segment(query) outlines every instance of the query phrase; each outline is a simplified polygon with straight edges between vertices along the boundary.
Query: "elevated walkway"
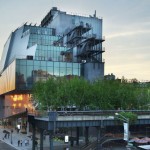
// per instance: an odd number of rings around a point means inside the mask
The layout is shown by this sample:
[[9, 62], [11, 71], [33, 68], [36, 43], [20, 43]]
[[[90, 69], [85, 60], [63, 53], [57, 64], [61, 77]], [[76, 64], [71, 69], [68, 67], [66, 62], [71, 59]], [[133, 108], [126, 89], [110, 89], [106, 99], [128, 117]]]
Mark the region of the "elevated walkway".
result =
[[[79, 143], [79, 128], [84, 127], [85, 129], [85, 142], [87, 145], [89, 141], [88, 139], [89, 135], [88, 131], [89, 127], [96, 127], [97, 133], [97, 137], [96, 144], [98, 149], [99, 149], [104, 141], [102, 142], [100, 142], [102, 134], [101, 133], [102, 128], [109, 126], [113, 126], [111, 127], [118, 125], [117, 123], [116, 125], [116, 120], [114, 117], [114, 115], [116, 111], [49, 111], [51, 112], [33, 114], [29, 114], [28, 116], [28, 120], [31, 125], [32, 125], [33, 131], [33, 139], [35, 140], [34, 135], [35, 137], [35, 128], [38, 128], [40, 131], [40, 137], [43, 137], [43, 131], [46, 130], [49, 132], [50, 148], [52, 150], [54, 150], [53, 143], [53, 134], [55, 133], [56, 129], [63, 128], [76, 128], [76, 143], [80, 144]], [[138, 119], [136, 123], [137, 124], [139, 125], [150, 124], [150, 120], [149, 111], [137, 111]], [[44, 147], [43, 146], [43, 141], [40, 141], [40, 147]], [[36, 148], [34, 148], [35, 146], [33, 141], [33, 143], [33, 150]], [[111, 139], [109, 140], [113, 140], [115, 139]], [[42, 148], [40, 149], [43, 150]]]

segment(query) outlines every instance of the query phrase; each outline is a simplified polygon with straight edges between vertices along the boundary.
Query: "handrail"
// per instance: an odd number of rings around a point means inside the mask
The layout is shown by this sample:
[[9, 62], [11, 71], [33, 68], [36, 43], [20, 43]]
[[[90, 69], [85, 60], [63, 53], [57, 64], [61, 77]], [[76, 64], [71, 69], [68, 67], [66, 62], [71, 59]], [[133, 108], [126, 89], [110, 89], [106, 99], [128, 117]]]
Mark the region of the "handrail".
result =
[[27, 114], [31, 114], [39, 117], [45, 116], [49, 116], [49, 113], [54, 112], [58, 113], [57, 114], [57, 116], [81, 116], [85, 115], [92, 116], [101, 116], [99, 115], [103, 116], [106, 115], [104, 116], [108, 115], [115, 116], [113, 115], [117, 112], [118, 113], [123, 111], [126, 112], [130, 112], [134, 113], [138, 115], [148, 115], [150, 114], [150, 110], [99, 110], [95, 111], [35, 111], [34, 113], [30, 113], [30, 112]]

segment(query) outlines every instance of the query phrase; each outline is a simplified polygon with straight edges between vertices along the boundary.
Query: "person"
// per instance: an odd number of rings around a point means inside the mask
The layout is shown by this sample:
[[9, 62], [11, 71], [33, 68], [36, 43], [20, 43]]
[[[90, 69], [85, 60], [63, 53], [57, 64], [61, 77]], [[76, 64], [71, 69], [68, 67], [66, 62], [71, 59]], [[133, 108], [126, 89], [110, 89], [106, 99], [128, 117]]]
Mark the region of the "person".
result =
[[19, 129], [17, 127], [17, 133], [19, 133]]
[[8, 134], [8, 138], [9, 140], [10, 135], [9, 131]]
[[18, 148], [20, 145], [20, 140], [18, 140]]
[[6, 126], [6, 122], [4, 120], [4, 129]]
[[38, 143], [39, 142], [35, 141], [35, 146], [38, 150]]
[[20, 144], [22, 147], [22, 141], [21, 139]]
[[44, 133], [43, 137], [44, 141], [46, 139], [46, 135]]
[[26, 138], [25, 140], [24, 143], [25, 141], [25, 145], [26, 147], [28, 142]]
[[6, 132], [4, 138], [6, 139], [7, 138], [7, 134]]
[[40, 139], [37, 140], [38, 145], [40, 145]]
[[29, 145], [29, 140], [27, 140], [27, 145]]

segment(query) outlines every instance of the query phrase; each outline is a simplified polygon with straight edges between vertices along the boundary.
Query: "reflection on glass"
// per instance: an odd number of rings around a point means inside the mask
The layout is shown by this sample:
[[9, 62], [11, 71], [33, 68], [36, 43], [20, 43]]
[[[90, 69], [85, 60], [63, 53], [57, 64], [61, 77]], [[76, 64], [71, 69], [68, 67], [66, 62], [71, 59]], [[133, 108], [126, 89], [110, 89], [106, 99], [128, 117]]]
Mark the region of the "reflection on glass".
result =
[[[17, 64], [19, 64], [16, 68], [16, 88], [19, 89], [31, 89], [34, 82], [41, 80], [46, 80], [50, 77], [55, 76], [53, 77], [66, 76], [70, 76], [74, 75], [76, 76], [80, 76], [80, 65], [77, 63], [58, 62], [45, 61], [29, 60], [28, 60], [17, 60]], [[21, 64], [23, 65], [20, 65]], [[25, 64], [27, 65], [24, 65]], [[34, 65], [31, 65], [32, 64]]]

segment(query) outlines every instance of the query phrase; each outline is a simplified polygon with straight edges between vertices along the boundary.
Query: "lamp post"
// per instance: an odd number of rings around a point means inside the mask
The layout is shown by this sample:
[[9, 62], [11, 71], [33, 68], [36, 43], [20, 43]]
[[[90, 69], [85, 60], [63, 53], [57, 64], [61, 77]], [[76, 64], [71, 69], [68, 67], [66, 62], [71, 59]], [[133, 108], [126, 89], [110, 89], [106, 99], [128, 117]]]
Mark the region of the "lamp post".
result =
[[129, 118], [127, 118], [122, 115], [118, 113], [115, 113], [116, 116], [118, 116], [118, 119], [123, 121], [124, 123], [124, 140], [128, 141], [127, 142], [127, 148], [129, 144]]
[[13, 128], [12, 130], [11, 128], [11, 144], [13, 144], [12, 139]]

